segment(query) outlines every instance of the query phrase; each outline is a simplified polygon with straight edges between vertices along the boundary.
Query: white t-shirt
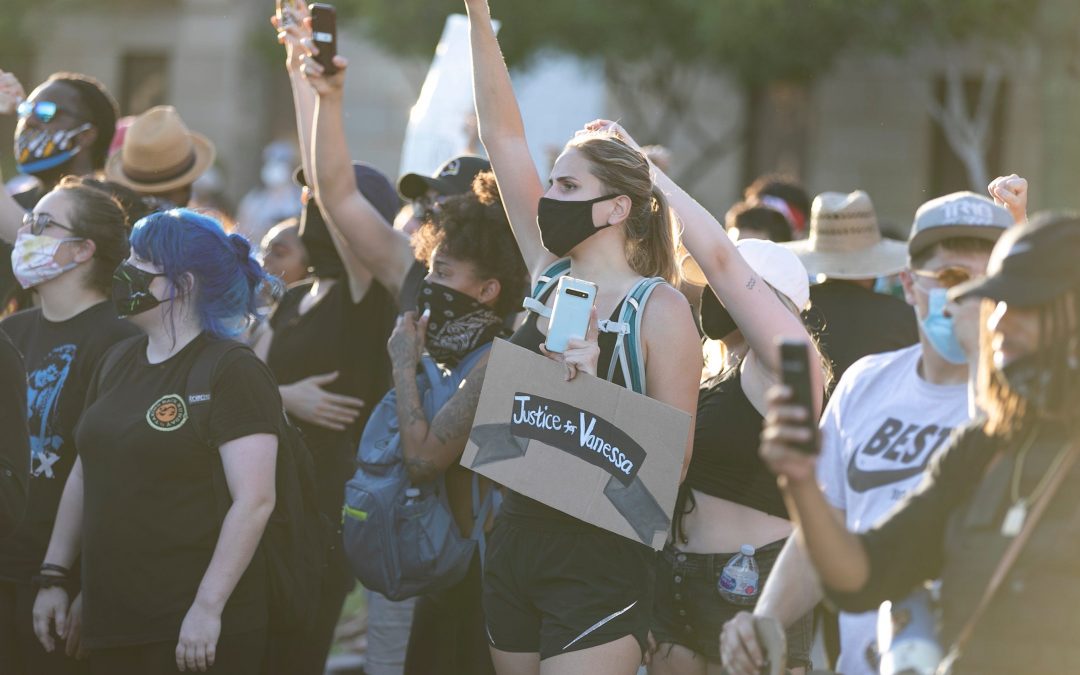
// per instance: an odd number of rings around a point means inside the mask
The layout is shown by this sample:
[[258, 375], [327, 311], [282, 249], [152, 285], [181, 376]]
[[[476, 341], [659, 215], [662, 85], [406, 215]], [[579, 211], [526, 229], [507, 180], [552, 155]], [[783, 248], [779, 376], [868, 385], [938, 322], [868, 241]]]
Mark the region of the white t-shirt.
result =
[[[824, 412], [821, 422], [822, 449], [818, 464], [818, 477], [826, 497], [833, 506], [845, 512], [847, 528], [855, 533], [868, 530], [901, 499], [917, 486], [933, 454], [943, 447], [954, 429], [964, 426], [969, 418], [969, 393], [967, 384], [933, 385], [918, 375], [918, 366], [923, 348], [918, 344], [905, 349], [864, 357], [851, 366], [840, 380]], [[860, 614], [840, 613], [841, 654], [837, 670], [845, 675], [876, 675], [879, 671], [870, 665], [866, 656], [868, 647], [876, 648], [877, 612]]]

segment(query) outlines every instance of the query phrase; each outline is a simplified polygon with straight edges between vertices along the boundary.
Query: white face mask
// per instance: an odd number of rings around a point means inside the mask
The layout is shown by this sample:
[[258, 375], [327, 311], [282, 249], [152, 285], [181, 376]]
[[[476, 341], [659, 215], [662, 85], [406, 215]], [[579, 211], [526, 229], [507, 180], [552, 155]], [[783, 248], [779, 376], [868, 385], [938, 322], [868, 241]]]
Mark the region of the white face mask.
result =
[[67, 265], [61, 265], [55, 261], [55, 254], [62, 243], [84, 240], [78, 237], [56, 238], [46, 235], [34, 235], [28, 232], [18, 234], [11, 256], [13, 273], [20, 284], [25, 290], [57, 277], [78, 266], [77, 262], [72, 262]]

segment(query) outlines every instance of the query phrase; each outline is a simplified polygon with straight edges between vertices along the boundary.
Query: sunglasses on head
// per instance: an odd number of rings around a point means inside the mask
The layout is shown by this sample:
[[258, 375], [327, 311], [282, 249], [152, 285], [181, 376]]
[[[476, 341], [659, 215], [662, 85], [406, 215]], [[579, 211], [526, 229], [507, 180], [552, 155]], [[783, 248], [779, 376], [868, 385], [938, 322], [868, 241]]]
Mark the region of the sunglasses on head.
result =
[[43, 213], [26, 212], [23, 217], [23, 225], [29, 227], [31, 234], [40, 236], [47, 227], [52, 226], [74, 233], [75, 231], [71, 226], [65, 225], [54, 220], [49, 214]]
[[47, 123], [54, 119], [58, 114], [65, 112], [55, 102], [47, 101], [31, 101], [27, 100], [20, 103], [17, 108], [17, 112], [19, 119], [24, 119], [33, 116], [43, 123]]
[[940, 288], [950, 288], [969, 281], [973, 275], [966, 269], [959, 267], [946, 267], [938, 270], [914, 270], [913, 273], [918, 278], [934, 281]]

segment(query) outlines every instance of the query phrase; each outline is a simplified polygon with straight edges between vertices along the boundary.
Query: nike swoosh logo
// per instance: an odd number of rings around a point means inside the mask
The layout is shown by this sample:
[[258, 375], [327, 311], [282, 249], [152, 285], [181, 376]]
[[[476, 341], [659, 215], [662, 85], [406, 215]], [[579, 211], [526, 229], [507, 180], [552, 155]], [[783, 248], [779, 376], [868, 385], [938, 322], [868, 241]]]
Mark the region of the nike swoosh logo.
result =
[[857, 466], [857, 459], [859, 452], [853, 453], [847, 468], [847, 478], [849, 485], [853, 491], [860, 493], [905, 480], [923, 473], [927, 467], [934, 452], [930, 450], [920, 465], [911, 468], [875, 471], [864, 471]]

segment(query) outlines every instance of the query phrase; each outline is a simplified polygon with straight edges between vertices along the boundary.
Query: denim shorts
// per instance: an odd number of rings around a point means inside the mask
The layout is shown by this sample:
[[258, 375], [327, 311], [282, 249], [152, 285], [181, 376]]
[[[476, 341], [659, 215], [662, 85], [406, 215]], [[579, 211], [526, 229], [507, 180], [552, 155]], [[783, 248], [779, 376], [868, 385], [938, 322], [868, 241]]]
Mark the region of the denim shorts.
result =
[[[751, 611], [754, 607], [731, 604], [718, 593], [717, 584], [724, 566], [735, 553], [703, 554], [687, 553], [675, 550], [669, 544], [657, 557], [656, 587], [653, 611], [653, 634], [658, 645], [676, 644], [689, 648], [717, 665], [721, 662], [719, 641], [723, 625], [741, 611]], [[813, 635], [812, 611], [787, 628], [788, 668], [809, 667]], [[755, 557], [760, 576], [759, 587], [763, 586], [786, 540], [779, 540], [757, 549]]]

